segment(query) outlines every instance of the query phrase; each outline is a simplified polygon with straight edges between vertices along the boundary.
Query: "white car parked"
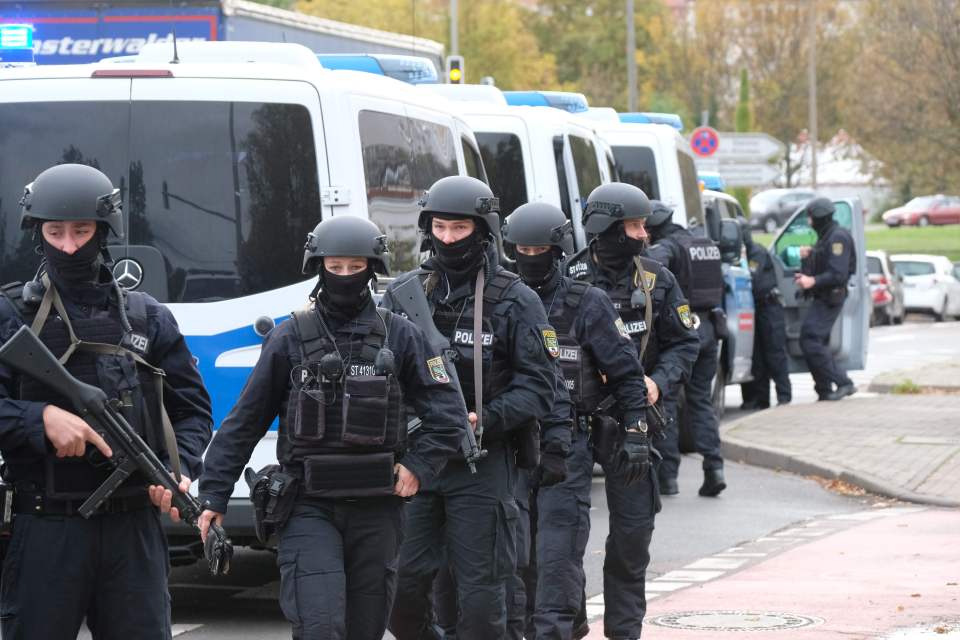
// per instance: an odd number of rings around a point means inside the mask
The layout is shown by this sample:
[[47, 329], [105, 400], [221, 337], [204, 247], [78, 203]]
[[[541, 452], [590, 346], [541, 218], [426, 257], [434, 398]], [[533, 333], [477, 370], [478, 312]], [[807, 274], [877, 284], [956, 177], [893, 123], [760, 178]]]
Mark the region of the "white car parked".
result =
[[955, 277], [952, 263], [944, 256], [913, 254], [898, 254], [890, 257], [898, 274], [903, 276], [905, 305], [908, 312], [919, 312], [932, 314], [937, 321], [952, 318], [960, 317], [960, 281]]

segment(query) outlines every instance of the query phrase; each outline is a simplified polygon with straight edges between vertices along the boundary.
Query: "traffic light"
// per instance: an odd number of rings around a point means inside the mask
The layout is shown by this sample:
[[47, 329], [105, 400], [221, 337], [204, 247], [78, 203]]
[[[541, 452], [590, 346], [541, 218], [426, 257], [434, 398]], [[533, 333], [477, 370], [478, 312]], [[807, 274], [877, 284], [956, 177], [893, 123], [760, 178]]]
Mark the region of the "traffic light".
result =
[[464, 66], [464, 60], [463, 56], [457, 55], [446, 56], [446, 68], [447, 82], [451, 84], [463, 84], [464, 80], [464, 74], [463, 70]]

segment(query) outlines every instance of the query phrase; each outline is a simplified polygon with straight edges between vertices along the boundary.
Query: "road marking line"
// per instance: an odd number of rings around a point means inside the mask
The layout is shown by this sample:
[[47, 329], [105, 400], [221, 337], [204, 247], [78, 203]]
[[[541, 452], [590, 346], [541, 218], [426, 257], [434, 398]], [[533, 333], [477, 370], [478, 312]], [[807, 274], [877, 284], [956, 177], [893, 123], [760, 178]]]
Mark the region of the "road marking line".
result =
[[691, 570], [714, 569], [728, 570], [738, 568], [744, 564], [747, 560], [735, 560], [719, 558], [703, 558], [685, 566], [684, 569]]
[[650, 582], [647, 582], [645, 587], [646, 591], [663, 592], [669, 592], [690, 586], [693, 583], [687, 582], [676, 582], [662, 581], [658, 579]]
[[662, 575], [660, 579], [670, 582], [705, 582], [723, 575], [725, 571], [697, 571], [675, 570]]
[[589, 598], [585, 601], [588, 605], [595, 604], [604, 604], [604, 599], [602, 592]]
[[172, 627], [172, 636], [174, 637], [203, 627], [203, 624], [173, 624]]

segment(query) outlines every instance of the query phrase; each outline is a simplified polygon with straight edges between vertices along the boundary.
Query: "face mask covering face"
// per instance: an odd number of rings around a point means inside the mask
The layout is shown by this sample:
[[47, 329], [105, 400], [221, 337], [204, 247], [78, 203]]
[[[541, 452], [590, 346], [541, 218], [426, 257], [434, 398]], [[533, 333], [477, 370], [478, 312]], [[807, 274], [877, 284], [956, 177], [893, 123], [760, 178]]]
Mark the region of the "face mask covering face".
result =
[[484, 246], [479, 231], [475, 230], [472, 234], [454, 243], [446, 244], [436, 238], [432, 238], [433, 247], [438, 261], [443, 269], [452, 280], [457, 281], [475, 271], [483, 261]]
[[61, 284], [72, 285], [91, 282], [96, 279], [100, 263], [100, 238], [98, 232], [73, 254], [69, 254], [58, 249], [42, 238], [42, 251], [52, 278]]
[[352, 275], [338, 275], [325, 270], [322, 274], [322, 282], [321, 299], [329, 311], [335, 314], [345, 316], [351, 316], [355, 315], [364, 308], [370, 299], [370, 290], [368, 286], [371, 276], [370, 267]]
[[549, 280], [555, 269], [555, 262], [554, 251], [552, 250], [536, 255], [528, 255], [517, 252], [516, 259], [519, 273], [524, 282], [529, 286], [534, 288], [538, 288], [542, 286]]
[[619, 270], [625, 267], [632, 261], [634, 257], [640, 254], [647, 244], [644, 240], [638, 240], [628, 237], [621, 225], [598, 236], [595, 245], [595, 251], [601, 265], [615, 270]]

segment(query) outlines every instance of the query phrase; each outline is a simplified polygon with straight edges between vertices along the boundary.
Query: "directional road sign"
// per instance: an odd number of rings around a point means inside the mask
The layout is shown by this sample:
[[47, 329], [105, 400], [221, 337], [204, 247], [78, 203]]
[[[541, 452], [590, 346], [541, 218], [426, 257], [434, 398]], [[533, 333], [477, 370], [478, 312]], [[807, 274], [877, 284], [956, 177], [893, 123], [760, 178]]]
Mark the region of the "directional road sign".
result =
[[763, 163], [731, 163], [721, 162], [718, 166], [718, 170], [728, 187], [748, 186], [749, 187], [766, 185], [771, 183], [781, 176], [781, 172], [777, 166]]
[[719, 145], [714, 156], [722, 162], [727, 161], [759, 163], [785, 154], [785, 146], [780, 141], [765, 133], [745, 133], [719, 132]]

